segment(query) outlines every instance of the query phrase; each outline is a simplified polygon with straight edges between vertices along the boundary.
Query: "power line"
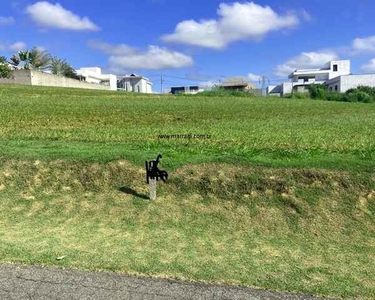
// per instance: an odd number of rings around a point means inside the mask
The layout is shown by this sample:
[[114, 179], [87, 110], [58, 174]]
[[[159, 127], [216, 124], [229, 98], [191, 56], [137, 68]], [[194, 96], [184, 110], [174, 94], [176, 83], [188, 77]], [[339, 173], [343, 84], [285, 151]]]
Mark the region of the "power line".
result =
[[198, 81], [205, 82], [209, 80], [198, 79], [194, 79], [185, 77], [181, 77], [169, 75], [165, 75], [165, 77], [167, 77], [171, 78], [185, 80], [194, 81]]
[[260, 85], [261, 83], [262, 89], [265, 89], [266, 87], [267, 81], [269, 85], [270, 84], [270, 80], [264, 75], [262, 75], [259, 80]]

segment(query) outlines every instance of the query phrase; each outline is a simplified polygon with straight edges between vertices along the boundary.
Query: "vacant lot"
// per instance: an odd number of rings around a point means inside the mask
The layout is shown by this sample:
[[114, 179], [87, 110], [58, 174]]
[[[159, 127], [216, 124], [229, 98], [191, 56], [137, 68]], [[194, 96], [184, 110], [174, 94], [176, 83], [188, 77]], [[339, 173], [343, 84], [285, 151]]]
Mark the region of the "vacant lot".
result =
[[[135, 274], [232, 284], [345, 298], [375, 298], [375, 178], [374, 167], [375, 105], [274, 99], [150, 96], [89, 91], [8, 86], [0, 86], [0, 262], [16, 262], [98, 270], [110, 270]], [[164, 154], [163, 166], [172, 172], [169, 184], [160, 184], [158, 201], [145, 201], [148, 191], [144, 181], [143, 162], [159, 153]], [[210, 134], [212, 139], [159, 139], [159, 134], [190, 134]]]
[[[1, 109], [0, 114], [0, 156], [4, 158], [57, 159], [65, 158], [69, 159], [102, 162], [125, 158], [139, 165], [145, 159], [160, 151], [169, 159], [164, 162], [170, 167], [193, 163], [218, 161], [223, 162], [246, 162], [276, 166], [306, 166], [347, 169], [373, 169], [375, 154], [375, 105], [354, 103], [336, 103], [302, 100], [288, 100], [257, 98], [168, 97], [89, 91], [30, 87], [0, 86]], [[191, 134], [208, 134], [212, 138], [200, 140], [172, 139], [168, 140], [157, 138], [163, 134]]]

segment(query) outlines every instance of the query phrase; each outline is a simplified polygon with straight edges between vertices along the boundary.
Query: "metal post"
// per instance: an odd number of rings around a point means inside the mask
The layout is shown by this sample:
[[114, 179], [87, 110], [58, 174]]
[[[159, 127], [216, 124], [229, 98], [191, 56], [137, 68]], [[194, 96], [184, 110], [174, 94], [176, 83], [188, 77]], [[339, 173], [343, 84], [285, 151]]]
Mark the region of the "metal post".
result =
[[151, 179], [149, 180], [150, 192], [150, 200], [155, 201], [156, 199], [156, 192], [157, 180], [155, 179]]

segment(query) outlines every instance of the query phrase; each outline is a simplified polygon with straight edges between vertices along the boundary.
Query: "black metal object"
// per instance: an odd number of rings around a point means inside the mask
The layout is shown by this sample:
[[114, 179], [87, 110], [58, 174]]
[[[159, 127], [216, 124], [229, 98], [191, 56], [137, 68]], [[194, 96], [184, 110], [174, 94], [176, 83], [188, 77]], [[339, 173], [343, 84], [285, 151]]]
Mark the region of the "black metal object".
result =
[[161, 157], [162, 159], [162, 155], [158, 154], [157, 159], [152, 161], [147, 161], [145, 162], [146, 168], [146, 180], [149, 185], [149, 179], [154, 180], [156, 179], [157, 181], [161, 180], [165, 183], [168, 178], [168, 174], [166, 171], [158, 169], [158, 165], [160, 162]]

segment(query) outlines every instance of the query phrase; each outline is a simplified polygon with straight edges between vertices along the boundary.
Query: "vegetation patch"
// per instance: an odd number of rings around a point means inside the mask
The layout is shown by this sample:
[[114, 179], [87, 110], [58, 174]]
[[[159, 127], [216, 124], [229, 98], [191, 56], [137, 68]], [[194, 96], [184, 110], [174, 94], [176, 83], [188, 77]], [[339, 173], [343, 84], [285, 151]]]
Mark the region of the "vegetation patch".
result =
[[[154, 202], [146, 200], [148, 192], [143, 169], [126, 161], [115, 161], [106, 164], [90, 163], [76, 163], [64, 160], [52, 161], [24, 161], [12, 160], [0, 167], [0, 261], [95, 270], [109, 270], [133, 274], [230, 284], [335, 297], [371, 299], [375, 297], [375, 218], [375, 174], [311, 169], [279, 169], [259, 167], [234, 166], [227, 164], [203, 164], [186, 166], [175, 169], [168, 184], [158, 184], [158, 199]], [[65, 255], [64, 261], [55, 259]]]
[[349, 89], [348, 91], [343, 94], [336, 92], [331, 91], [324, 85], [316, 84], [312, 84], [309, 88], [309, 93], [294, 93], [288, 97], [292, 98], [297, 99], [311, 99], [333, 101], [350, 102], [375, 103], [375, 88], [367, 86], [360, 86], [356, 88]]
[[[167, 158], [164, 163], [167, 168], [174, 168], [188, 164], [217, 162], [278, 167], [300, 167], [351, 170], [372, 170], [375, 166], [375, 108], [374, 104], [329, 102], [249, 97], [207, 97], [201, 96], [180, 97], [86, 90], [0, 85], [0, 160], [5, 161], [10, 159], [51, 160], [65, 159], [90, 162], [105, 162], [124, 159], [143, 166], [143, 162], [161, 153]], [[166, 136], [209, 136], [209, 139], [164, 139], [159, 137]]]

